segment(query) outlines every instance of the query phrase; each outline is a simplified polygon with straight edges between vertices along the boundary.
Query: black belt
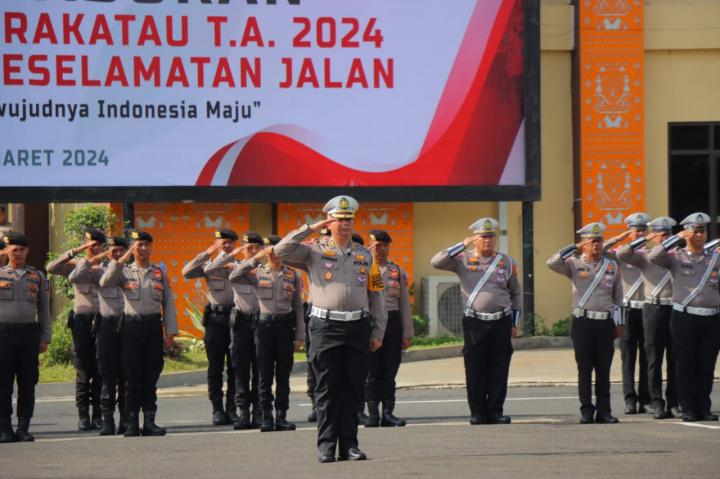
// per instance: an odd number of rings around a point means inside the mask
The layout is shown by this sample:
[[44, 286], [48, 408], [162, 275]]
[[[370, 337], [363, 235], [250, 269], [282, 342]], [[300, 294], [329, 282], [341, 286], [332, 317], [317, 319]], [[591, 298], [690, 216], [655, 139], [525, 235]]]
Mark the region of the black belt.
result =
[[25, 332], [40, 331], [40, 324], [36, 322], [31, 323], [0, 323], [0, 333]]
[[211, 304], [207, 304], [205, 308], [207, 312], [218, 314], [229, 314], [235, 306], [231, 305], [223, 305]]
[[288, 313], [278, 314], [274, 314], [260, 313], [259, 318], [259, 322], [279, 322], [294, 321], [296, 316], [294, 311]]
[[158, 324], [162, 323], [162, 314], [154, 314], [150, 315], [125, 315], [122, 322], [128, 322], [150, 324]]
[[388, 320], [394, 319], [398, 319], [401, 317], [400, 312], [400, 310], [387, 310]]
[[120, 315], [102, 316], [98, 316], [96, 320], [96, 328], [105, 325], [110, 325], [114, 327], [118, 325], [122, 321], [123, 317], [121, 313]]
[[97, 313], [85, 313], [81, 314], [77, 313], [74, 313], [73, 318], [74, 321], [79, 322], [91, 323], [97, 315]]
[[230, 316], [230, 326], [233, 327], [238, 324], [246, 323], [252, 326], [254, 322], [257, 315], [256, 313], [249, 314], [242, 312], [235, 307], [233, 307]]

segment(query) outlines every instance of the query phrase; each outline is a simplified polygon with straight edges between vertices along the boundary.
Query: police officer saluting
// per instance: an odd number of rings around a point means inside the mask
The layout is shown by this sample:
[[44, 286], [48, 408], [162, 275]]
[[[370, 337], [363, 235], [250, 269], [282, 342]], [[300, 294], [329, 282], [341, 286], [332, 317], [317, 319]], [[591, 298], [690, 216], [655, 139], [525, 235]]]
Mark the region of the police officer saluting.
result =
[[108, 258], [118, 261], [128, 249], [128, 241], [122, 237], [111, 237], [107, 239], [108, 250], [92, 257], [79, 259], [75, 268], [68, 277], [72, 284], [94, 284], [98, 289], [99, 315], [95, 320], [95, 336], [98, 365], [102, 385], [100, 397], [103, 419], [99, 435], [114, 435], [116, 431], [114, 419], [114, 414], [116, 403], [120, 412], [120, 419], [117, 431], [120, 435], [125, 432], [124, 409], [124, 380], [121, 369], [121, 342], [120, 329], [124, 307], [124, 300], [121, 287], [99, 287], [100, 279], [108, 267]]
[[[231, 283], [233, 294], [234, 307], [230, 314], [230, 330], [231, 334], [230, 353], [231, 361], [235, 374], [235, 401], [240, 413], [233, 425], [234, 429], [241, 430], [259, 427], [258, 382], [258, 374], [257, 361], [255, 354], [254, 325], [259, 309], [258, 299], [254, 293], [253, 286], [248, 279], [242, 276], [234, 279]], [[243, 245], [237, 247], [228, 254], [220, 255], [204, 266], [204, 272], [207, 277], [222, 275], [227, 278], [237, 262], [235, 256], [243, 254], [244, 259], [249, 259], [260, 251], [264, 245], [264, 239], [255, 232], [250, 231], [243, 235]]]
[[[203, 314], [204, 337], [205, 349], [208, 361], [207, 380], [209, 398], [213, 407], [212, 420], [214, 425], [224, 425], [238, 421], [235, 403], [235, 374], [230, 356], [230, 316], [233, 306], [233, 292], [228, 278], [230, 273], [225, 267], [213, 270], [212, 274], [208, 274], [202, 269], [211, 262], [211, 256], [219, 252], [218, 259], [228, 255], [236, 248], [238, 236], [233, 230], [223, 229], [215, 232], [215, 243], [183, 267], [182, 272], [185, 279], [204, 278], [208, 288], [207, 296], [208, 301]], [[225, 405], [223, 407], [223, 369], [227, 364], [227, 385]]]
[[[235, 265], [230, 277], [231, 282], [242, 276], [252, 285], [259, 302], [260, 311], [255, 332], [255, 342], [259, 376], [259, 398], [262, 415], [260, 428], [261, 432], [295, 430], [295, 425], [287, 421], [286, 414], [289, 406], [290, 378], [293, 362], [293, 352], [301, 350], [305, 336], [302, 299], [302, 281], [296, 272], [284, 264], [272, 251], [272, 247], [280, 241], [280, 237], [272, 235], [264, 240], [268, 246], [251, 258]], [[276, 384], [276, 398], [272, 393], [273, 379]], [[276, 417], [273, 421], [273, 398], [275, 402]], [[266, 257], [267, 264], [260, 263]]]
[[[491, 218], [482, 218], [468, 227], [474, 235], [453, 246], [438, 253], [431, 259], [431, 264], [438, 269], [455, 272], [459, 277], [464, 308], [463, 326], [464, 336], [464, 346], [463, 351], [466, 375], [468, 400], [471, 414], [470, 424], [510, 424], [511, 418], [503, 414], [503, 407], [506, 396], [510, 362], [513, 351], [511, 338], [515, 336], [520, 314], [521, 289], [518, 281], [516, 263], [510, 256], [495, 251], [498, 222]], [[471, 253], [466, 250], [473, 243], [476, 252]]]
[[[661, 242], [670, 236], [672, 227], [677, 223], [670, 217], [659, 217], [647, 224], [650, 230], [649, 234], [639, 236], [628, 244], [621, 247], [617, 252], [617, 256], [623, 263], [634, 266], [640, 271], [644, 284], [644, 302], [642, 315], [645, 353], [647, 358], [648, 376], [648, 387], [654, 419], [663, 419], [667, 417], [683, 417], [679, 409], [675, 389], [675, 362], [671, 344], [670, 323], [673, 290], [670, 272], [651, 263], [648, 259], [649, 250], [646, 246], [648, 241]], [[663, 356], [667, 353], [667, 383], [665, 395], [667, 402], [663, 400], [662, 379]]]
[[[79, 415], [78, 430], [83, 431], [102, 428], [101, 409], [101, 380], [98, 368], [95, 344], [95, 335], [94, 320], [99, 315], [98, 284], [89, 278], [77, 278], [72, 282], [74, 290], [74, 308], [68, 319], [68, 327], [72, 330], [73, 346], [73, 361], [76, 371], [76, 405]], [[85, 242], [82, 246], [69, 250], [47, 265], [48, 273], [68, 277], [76, 267], [75, 257], [84, 250], [87, 258], [103, 253], [105, 238], [104, 232], [94, 228], [88, 228], [84, 236]], [[90, 417], [90, 405], [92, 405], [92, 423]]]
[[[126, 380], [125, 388], [126, 430], [124, 435], [128, 437], [140, 435], [139, 420], [139, 411], [142, 407], [144, 417], [142, 435], [147, 436], [165, 435], [166, 431], [155, 423], [157, 407], [157, 383], [164, 364], [164, 345], [169, 347], [178, 331], [174, 297], [165, 273], [160, 267], [150, 262], [154, 238], [149, 233], [141, 231], [131, 231], [133, 243], [129, 250], [117, 260], [112, 260], [99, 282], [101, 288], [110, 287], [121, 287], [125, 298], [124, 315], [121, 335], [122, 367]], [[128, 265], [132, 256], [135, 262]]]
[[[582, 238], [581, 243], [568, 246], [551, 257], [546, 263], [550, 269], [569, 278], [572, 282], [573, 294], [573, 318], [571, 328], [571, 334], [578, 370], [578, 386], [581, 405], [581, 424], [603, 423], [608, 424], [618, 423], [618, 419], [611, 415], [610, 390], [610, 369], [614, 352], [614, 339], [622, 335], [622, 316], [618, 309], [622, 302], [622, 286], [617, 261], [603, 256], [603, 233], [606, 227], [601, 223], [590, 223], [578, 231]], [[592, 405], [592, 373], [594, 369], [596, 382], [595, 388], [597, 407]], [[579, 249], [582, 253], [579, 258], [574, 255]]]
[[[401, 352], [410, 346], [410, 340], [414, 335], [409, 294], [407, 273], [397, 264], [388, 260], [392, 238], [385, 230], [370, 230], [369, 235], [371, 243], [370, 248], [373, 253], [383, 279], [385, 302], [388, 318], [382, 348], [371, 354], [370, 365], [365, 389], [369, 415], [365, 427], [399, 427], [407, 425], [405, 421], [394, 416], [396, 385], [395, 381], [401, 360]], [[379, 407], [382, 402], [382, 417], [380, 417]]]
[[[677, 388], [682, 408], [684, 421], [717, 421], [719, 417], [711, 412], [711, 395], [716, 361], [720, 344], [720, 294], [719, 287], [720, 265], [720, 249], [707, 251], [704, 247], [707, 236], [707, 226], [711, 219], [706, 213], [693, 213], [680, 222], [685, 229], [677, 235], [670, 237], [652, 249], [648, 256], [650, 262], [670, 271], [673, 284], [673, 309], [670, 322], [670, 328], [676, 361]], [[675, 247], [680, 245], [683, 240], [687, 243], [684, 248], [674, 251]]]
[[[19, 233], [9, 232], [2, 239], [9, 264], [0, 267], [0, 443], [20, 441], [25, 442], [35, 441], [28, 429], [34, 412], [35, 396], [35, 386], [39, 378], [38, 355], [46, 351], [51, 339], [51, 321], [49, 309], [48, 286], [47, 280], [39, 270], [25, 263], [29, 249], [27, 239]], [[18, 421], [17, 430], [13, 432], [11, 423], [13, 386], [16, 380], [18, 388], [17, 399], [17, 411]]]
[[[348, 196], [339, 196], [330, 200], [323, 209], [328, 219], [292, 231], [274, 247], [274, 252], [281, 258], [307, 265], [310, 284], [310, 292], [313, 303], [309, 327], [311, 339], [309, 354], [317, 379], [315, 392], [317, 407], [319, 462], [334, 462], [337, 447], [339, 460], [365, 460], [367, 455], [358, 448], [357, 433], [358, 424], [357, 412], [362, 396], [369, 355], [381, 347], [387, 319], [384, 304], [382, 279], [370, 250], [351, 241], [353, 221], [359, 206], [356, 200]], [[311, 244], [304, 244], [303, 239], [327, 226], [331, 230], [332, 238], [313, 240]]]
[[[622, 304], [622, 310], [624, 317], [624, 328], [620, 343], [622, 366], [623, 388], [625, 403], [625, 414], [654, 413], [650, 400], [648, 388], [648, 369], [647, 358], [644, 346], [645, 341], [643, 324], [644, 286], [644, 281], [641, 270], [633, 264], [621, 260], [618, 256], [618, 249], [609, 250], [610, 247], [627, 238], [634, 241], [645, 236], [647, 231], [647, 225], [651, 218], [646, 213], [635, 213], [628, 216], [624, 221], [629, 229], [620, 235], [606, 241], [604, 246], [610, 257], [616, 261], [620, 268], [624, 294]], [[635, 387], [635, 363], [639, 363], [639, 378], [637, 391]]]

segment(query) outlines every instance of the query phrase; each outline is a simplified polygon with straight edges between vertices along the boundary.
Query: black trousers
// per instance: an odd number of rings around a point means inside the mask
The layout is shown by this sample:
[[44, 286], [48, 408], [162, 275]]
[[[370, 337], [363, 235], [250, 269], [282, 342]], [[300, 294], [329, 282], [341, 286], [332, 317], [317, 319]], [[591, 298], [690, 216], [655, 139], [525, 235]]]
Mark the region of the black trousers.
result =
[[125, 407], [126, 413], [138, 413], [141, 407], [144, 412], [155, 412], [157, 408], [157, 382], [164, 365], [163, 330], [161, 322], [133, 322], [125, 319], [121, 331], [121, 348], [122, 368], [125, 379]]
[[75, 314], [71, 327], [73, 343], [73, 362], [76, 372], [76, 408], [87, 410], [91, 405], [95, 408], [100, 408], [101, 379], [98, 369], [96, 347], [96, 341], [93, 323], [96, 314], [84, 315]]
[[241, 411], [249, 409], [251, 405], [257, 406], [258, 400], [258, 375], [257, 362], [255, 354], [254, 334], [253, 321], [251, 316], [237, 318], [231, 330], [231, 343], [230, 347], [231, 363], [235, 373], [235, 404]]
[[463, 351], [466, 379], [467, 396], [471, 415], [479, 414], [485, 416], [493, 416], [502, 415], [504, 402], [506, 398], [509, 369], [512, 353], [512, 320], [510, 316], [501, 319], [492, 321], [485, 321], [470, 317], [463, 317], [463, 326], [464, 342]]
[[[643, 310], [643, 324], [645, 339], [645, 348], [648, 365], [648, 386], [651, 404], [655, 406], [665, 406], [672, 408], [678, 405], [675, 383], [676, 379], [675, 370], [675, 361], [670, 332], [670, 321], [672, 306], [668, 305], [656, 305], [645, 303]], [[665, 401], [663, 397], [662, 372], [663, 360], [666, 355], [666, 374], [667, 382], [665, 392]]]
[[369, 361], [369, 345], [372, 326], [368, 319], [346, 322], [326, 320], [312, 317], [309, 325], [311, 340], [310, 357], [317, 381], [315, 395], [317, 407], [318, 449], [321, 453], [334, 453], [337, 446], [341, 454], [358, 446], [357, 434], [358, 430], [357, 413], [358, 407], [362, 402], [364, 382]]
[[[648, 383], [648, 362], [645, 349], [645, 338], [643, 324], [643, 309], [624, 308], [625, 323], [620, 341], [624, 398], [626, 402], [639, 402], [644, 405], [650, 403], [650, 397]], [[637, 362], [639, 371], [638, 389], [635, 388], [635, 372]]]
[[96, 321], [96, 332], [95, 336], [98, 365], [102, 385], [100, 397], [103, 414], [113, 414], [117, 403], [119, 411], [124, 412], [125, 397], [124, 399], [125, 389], [121, 361], [121, 346], [122, 340], [120, 331], [122, 316], [100, 317]]
[[208, 393], [209, 398], [213, 405], [213, 410], [223, 410], [223, 371], [226, 370], [227, 384], [226, 396], [228, 404], [234, 403], [236, 394], [235, 383], [235, 372], [233, 368], [230, 353], [231, 333], [229, 323], [229, 313], [206, 312], [204, 341], [206, 354], [208, 361], [207, 377]]
[[395, 401], [396, 384], [395, 380], [399, 369], [402, 353], [402, 341], [403, 329], [399, 311], [388, 311], [388, 319], [382, 347], [370, 355], [370, 361], [365, 390], [366, 401]]
[[705, 413], [711, 411], [711, 402], [710, 395], [712, 391], [715, 366], [720, 345], [720, 315], [708, 316], [699, 316], [672, 310], [670, 327], [676, 360], [677, 391], [684, 412]]
[[39, 354], [40, 332], [37, 324], [0, 324], [0, 418], [9, 418], [13, 413], [12, 402], [13, 387], [16, 380], [18, 385], [17, 406], [17, 416], [31, 418], [34, 412], [35, 396], [35, 388], [39, 377], [38, 358]]
[[[578, 371], [578, 389], [581, 406], [580, 410], [582, 415], [592, 415], [596, 408], [599, 413], [611, 413], [610, 394], [610, 369], [614, 352], [614, 337], [615, 325], [612, 319], [602, 320], [595, 320], [582, 317], [573, 317], [571, 328], [571, 335]], [[592, 402], [592, 375], [595, 370], [595, 394], [597, 403], [595, 408]]]
[[[293, 366], [294, 344], [296, 330], [294, 312], [288, 320], [276, 321], [259, 321], [255, 330], [256, 356], [259, 376], [258, 381], [259, 404], [262, 410], [272, 410], [273, 402], [276, 410], [285, 411], [289, 408], [290, 380], [290, 374]], [[275, 398], [272, 392], [273, 380], [276, 384]]]
[[309, 316], [306, 316], [305, 321], [305, 347], [307, 354], [307, 368], [306, 379], [307, 389], [306, 393], [314, 404], [315, 398], [315, 394], [316, 380], [314, 370], [311, 363], [310, 358], [309, 352], [311, 343], [311, 339], [309, 331]]

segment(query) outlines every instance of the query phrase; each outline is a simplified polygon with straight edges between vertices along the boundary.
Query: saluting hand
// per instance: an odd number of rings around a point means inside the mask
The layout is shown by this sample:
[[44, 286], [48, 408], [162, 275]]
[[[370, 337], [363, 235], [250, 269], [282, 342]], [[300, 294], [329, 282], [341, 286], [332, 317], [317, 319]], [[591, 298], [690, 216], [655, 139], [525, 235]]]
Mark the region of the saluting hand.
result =
[[694, 235], [693, 231], [689, 229], [685, 229], [678, 233], [677, 236], [683, 239], [688, 240]]
[[242, 244], [234, 249], [230, 254], [230, 256], [236, 256], [248, 249], [249, 245], [250, 244]]
[[335, 218], [330, 217], [315, 223], [314, 224], [309, 226], [309, 228], [312, 232], [317, 233], [324, 228], [328, 226], [333, 223], [339, 221]]
[[133, 254], [137, 251], [139, 243], [135, 242], [131, 245], [131, 246], [125, 253], [123, 256], [119, 258], [118, 262], [124, 264], [125, 264], [129, 261]]
[[260, 250], [252, 259], [259, 260], [269, 255], [273, 248], [273, 246], [267, 246]]
[[107, 250], [97, 255], [96, 255], [89, 259], [89, 262], [94, 265], [98, 264], [102, 262], [104, 258], [108, 257], [115, 251], [120, 247], [114, 246]]
[[654, 232], [647, 234], [645, 237], [646, 242], [650, 242], [661, 236], [661, 233], [659, 232]]
[[223, 244], [223, 240], [221, 239], [216, 239], [216, 241], [206, 250], [206, 254], [211, 255], [218, 251], [222, 248]]
[[475, 242], [479, 237], [477, 234], [466, 238], [462, 241], [462, 242], [466, 248]]
[[369, 350], [370, 352], [374, 352], [381, 348], [382, 346], [382, 341], [378, 339], [372, 338], [370, 341]]

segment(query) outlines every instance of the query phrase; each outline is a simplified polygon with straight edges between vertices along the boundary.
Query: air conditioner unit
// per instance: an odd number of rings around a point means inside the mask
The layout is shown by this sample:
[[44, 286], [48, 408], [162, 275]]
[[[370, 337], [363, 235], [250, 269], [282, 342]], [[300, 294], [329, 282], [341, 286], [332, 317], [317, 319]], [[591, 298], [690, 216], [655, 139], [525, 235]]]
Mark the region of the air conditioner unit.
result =
[[430, 276], [422, 278], [423, 313], [429, 320], [429, 336], [449, 335], [462, 336], [463, 305], [460, 290], [459, 279], [455, 276]]

